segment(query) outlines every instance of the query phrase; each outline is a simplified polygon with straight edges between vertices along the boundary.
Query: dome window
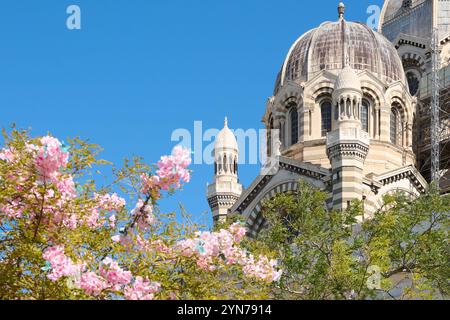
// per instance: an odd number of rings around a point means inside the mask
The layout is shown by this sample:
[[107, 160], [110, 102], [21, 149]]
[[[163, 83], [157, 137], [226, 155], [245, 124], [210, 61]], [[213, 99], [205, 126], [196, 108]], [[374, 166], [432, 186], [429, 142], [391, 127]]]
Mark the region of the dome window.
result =
[[328, 101], [326, 101], [321, 104], [321, 122], [322, 136], [326, 136], [327, 133], [331, 131], [332, 123], [332, 116], [331, 103]]
[[298, 121], [298, 112], [296, 106], [297, 105], [293, 105], [290, 110], [290, 119], [291, 139], [291, 145], [293, 145], [298, 143], [299, 128]]
[[227, 157], [225, 153], [223, 160], [224, 170], [225, 173], [229, 172], [228, 171], [228, 166]]
[[398, 144], [399, 119], [398, 111], [394, 108], [391, 109], [390, 120], [390, 140], [392, 144]]
[[369, 103], [365, 100], [363, 100], [361, 110], [361, 127], [363, 131], [369, 132]]

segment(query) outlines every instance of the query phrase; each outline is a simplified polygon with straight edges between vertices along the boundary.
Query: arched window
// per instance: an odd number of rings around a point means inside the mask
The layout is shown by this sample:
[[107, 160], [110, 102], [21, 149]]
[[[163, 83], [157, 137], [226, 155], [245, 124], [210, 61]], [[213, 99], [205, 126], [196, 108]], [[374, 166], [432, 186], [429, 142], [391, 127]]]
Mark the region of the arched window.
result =
[[410, 93], [413, 97], [414, 96], [418, 93], [420, 83], [418, 78], [415, 73], [414, 73], [410, 71], [408, 72], [407, 72], [406, 76], [409, 88]]
[[326, 136], [327, 133], [331, 131], [332, 125], [332, 116], [331, 103], [328, 101], [326, 101], [321, 104], [321, 122], [322, 136]]
[[369, 103], [365, 100], [363, 100], [361, 110], [361, 118], [360, 116], [361, 123], [361, 127], [363, 131], [369, 132]]
[[298, 122], [298, 113], [297, 109], [294, 104], [290, 111], [290, 119], [291, 139], [291, 145], [297, 144], [298, 140], [299, 129]]
[[398, 111], [394, 108], [391, 109], [390, 120], [390, 139], [392, 144], [397, 144], [398, 142], [398, 134], [399, 120]]
[[223, 160], [224, 168], [224, 172], [226, 173], [228, 172], [228, 168], [227, 157], [225, 153]]

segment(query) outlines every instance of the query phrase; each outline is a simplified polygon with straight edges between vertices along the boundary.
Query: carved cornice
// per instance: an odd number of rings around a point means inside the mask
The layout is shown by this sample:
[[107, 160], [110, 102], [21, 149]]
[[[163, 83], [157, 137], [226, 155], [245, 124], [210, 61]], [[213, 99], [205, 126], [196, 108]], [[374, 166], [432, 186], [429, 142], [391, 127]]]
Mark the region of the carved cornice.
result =
[[352, 143], [342, 143], [336, 144], [328, 148], [327, 151], [330, 160], [339, 160], [349, 158], [357, 158], [360, 160], [364, 161], [367, 155], [369, 150], [368, 146], [358, 142], [354, 142]]
[[399, 169], [390, 173], [388, 173], [377, 178], [376, 180], [384, 186], [400, 181], [404, 179], [408, 179], [414, 186], [418, 191], [422, 193], [426, 192], [427, 184], [424, 178], [420, 174], [417, 169], [412, 166], [407, 166], [409, 167]]
[[232, 207], [236, 202], [239, 198], [239, 196], [235, 194], [223, 193], [225, 194], [215, 194], [215, 195], [208, 198], [208, 202], [211, 209], [215, 209], [219, 207]]

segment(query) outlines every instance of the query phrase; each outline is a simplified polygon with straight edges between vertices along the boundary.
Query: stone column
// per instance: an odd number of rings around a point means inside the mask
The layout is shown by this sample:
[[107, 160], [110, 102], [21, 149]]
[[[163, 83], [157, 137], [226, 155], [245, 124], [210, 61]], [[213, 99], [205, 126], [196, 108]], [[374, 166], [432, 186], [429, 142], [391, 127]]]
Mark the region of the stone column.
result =
[[302, 105], [300, 106], [299, 106], [297, 110], [298, 112], [298, 130], [299, 136], [298, 138], [299, 142], [305, 141], [304, 140], [304, 109]]
[[380, 139], [379, 128], [379, 119], [380, 111], [379, 107], [376, 107], [374, 111], [374, 137], [377, 141], [378, 140]]
[[363, 172], [365, 159], [368, 153], [370, 141], [368, 134], [359, 128], [342, 128], [329, 134], [327, 138], [327, 152], [332, 166], [333, 206], [334, 210], [345, 210], [349, 202], [356, 199], [362, 201], [363, 187]]
[[407, 135], [407, 124], [404, 120], [404, 122], [402, 122], [402, 147], [405, 148], [408, 146]]

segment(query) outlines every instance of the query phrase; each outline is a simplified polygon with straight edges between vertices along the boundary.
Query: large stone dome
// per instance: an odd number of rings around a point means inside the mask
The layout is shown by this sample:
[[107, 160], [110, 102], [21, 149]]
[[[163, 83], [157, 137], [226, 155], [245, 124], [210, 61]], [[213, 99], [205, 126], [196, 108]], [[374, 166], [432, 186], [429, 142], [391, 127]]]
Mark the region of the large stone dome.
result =
[[326, 22], [301, 36], [292, 46], [278, 76], [275, 87], [275, 95], [281, 86], [288, 81], [294, 81], [298, 83], [305, 82], [311, 79], [317, 74], [323, 70], [339, 72], [345, 66], [346, 62], [355, 70], [366, 70], [371, 72], [380, 79], [390, 83], [397, 81], [405, 82], [404, 71], [401, 60], [394, 46], [382, 35], [374, 31], [364, 24], [346, 21], [342, 15], [337, 22]]

